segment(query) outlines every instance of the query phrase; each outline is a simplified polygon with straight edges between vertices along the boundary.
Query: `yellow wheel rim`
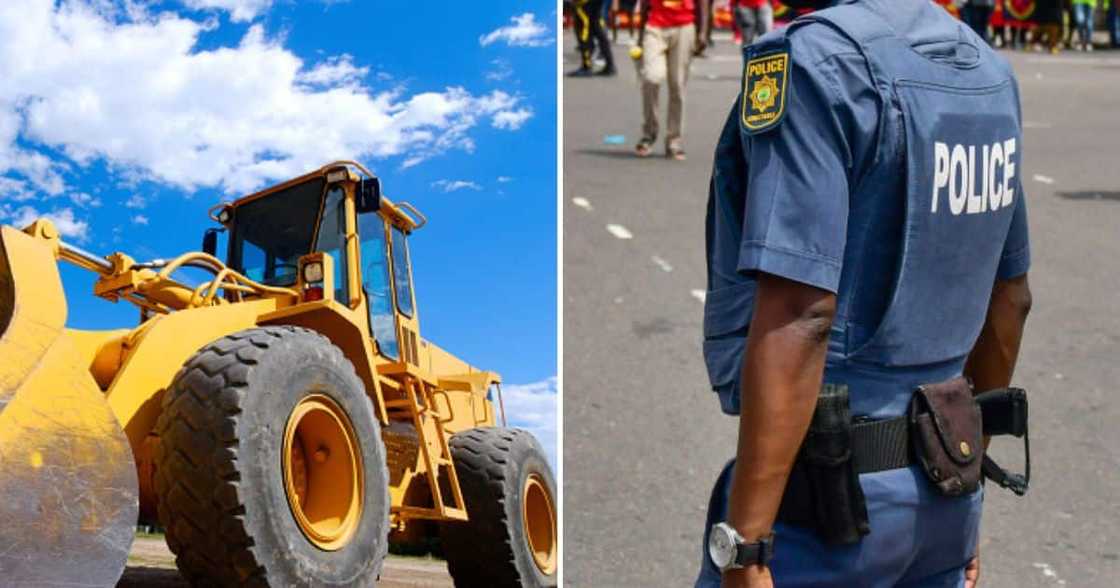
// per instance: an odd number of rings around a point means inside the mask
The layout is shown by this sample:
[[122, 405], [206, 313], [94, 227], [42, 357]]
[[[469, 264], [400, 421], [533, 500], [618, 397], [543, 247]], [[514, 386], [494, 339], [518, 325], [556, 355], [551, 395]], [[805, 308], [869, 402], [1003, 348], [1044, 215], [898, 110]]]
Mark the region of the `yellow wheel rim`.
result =
[[527, 478], [522, 491], [522, 517], [525, 538], [536, 565], [544, 575], [550, 575], [555, 572], [557, 561], [557, 538], [555, 517], [551, 494], [544, 482], [538, 474], [532, 473]]
[[321, 549], [331, 551], [340, 549], [351, 539], [361, 518], [363, 501], [364, 483], [359, 445], [348, 417], [334, 401], [322, 394], [313, 394], [300, 401], [289, 416], [285, 430], [283, 453], [283, 476], [288, 503], [299, 527], [309, 541]]

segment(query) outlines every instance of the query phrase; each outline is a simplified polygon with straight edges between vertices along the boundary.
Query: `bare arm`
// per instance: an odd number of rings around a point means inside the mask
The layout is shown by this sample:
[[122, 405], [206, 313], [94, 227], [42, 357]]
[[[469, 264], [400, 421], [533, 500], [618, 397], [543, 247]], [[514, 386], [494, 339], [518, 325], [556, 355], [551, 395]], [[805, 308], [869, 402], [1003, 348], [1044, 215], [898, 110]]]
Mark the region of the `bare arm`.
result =
[[[1017, 360], [1024, 327], [1032, 302], [1027, 276], [1025, 274], [1016, 278], [997, 281], [993, 288], [986, 318], [980, 334], [967, 360], [964, 372], [972, 381], [976, 391], [981, 392], [1010, 385]], [[980, 574], [979, 553], [969, 561], [965, 571], [965, 588], [974, 588], [978, 585]], [[987, 448], [989, 439], [985, 438], [984, 443]]]
[[[835, 310], [836, 296], [826, 291], [768, 274], [760, 274], [754, 310], [742, 365], [741, 410], [737, 460], [731, 487], [728, 523], [737, 529], [749, 543], [769, 533], [772, 528], [793, 463], [810, 423], [822, 381], [828, 336]], [[724, 576], [724, 586], [749, 585], [753, 582], [768, 583], [769, 570], [754, 566], [745, 569], [728, 571]]]
[[1031, 295], [1027, 275], [1007, 280], [997, 281], [993, 288], [985, 323], [965, 366], [965, 375], [971, 379], [977, 392], [1009, 386], [1011, 381], [1018, 355], [1025, 322], [1031, 306]]

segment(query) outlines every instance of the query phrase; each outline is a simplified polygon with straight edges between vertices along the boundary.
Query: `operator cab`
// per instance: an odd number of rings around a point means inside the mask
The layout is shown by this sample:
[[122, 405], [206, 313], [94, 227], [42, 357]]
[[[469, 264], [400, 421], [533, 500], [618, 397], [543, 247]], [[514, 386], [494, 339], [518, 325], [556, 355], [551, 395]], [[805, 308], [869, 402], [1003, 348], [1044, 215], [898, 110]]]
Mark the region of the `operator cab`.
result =
[[[300, 260], [309, 253], [322, 252], [330, 255], [334, 301], [356, 311], [365, 305], [370, 333], [381, 355], [390, 360], [417, 363], [416, 348], [418, 325], [407, 241], [407, 236], [426, 222], [422, 214], [406, 203], [394, 204], [381, 196], [379, 180], [375, 177], [359, 178], [347, 165], [333, 164], [311, 173], [212, 209], [211, 216], [228, 230], [227, 266], [252, 280], [272, 286], [297, 287], [300, 283]], [[215, 254], [217, 229], [210, 229], [204, 239], [204, 252]], [[347, 240], [348, 231], [356, 232], [357, 240]]]

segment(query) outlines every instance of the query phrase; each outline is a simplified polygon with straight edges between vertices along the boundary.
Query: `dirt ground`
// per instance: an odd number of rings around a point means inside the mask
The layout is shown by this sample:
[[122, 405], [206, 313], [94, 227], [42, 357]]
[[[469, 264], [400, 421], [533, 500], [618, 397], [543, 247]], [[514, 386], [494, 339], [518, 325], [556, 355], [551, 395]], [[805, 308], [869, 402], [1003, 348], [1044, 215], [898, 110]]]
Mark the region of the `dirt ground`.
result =
[[[162, 539], [155, 537], [136, 537], [128, 561], [128, 566], [117, 588], [185, 588], [189, 585], [180, 577], [175, 567], [173, 556]], [[394, 556], [390, 555], [385, 562], [378, 586], [382, 588], [449, 587], [453, 584], [443, 561], [431, 559]]]

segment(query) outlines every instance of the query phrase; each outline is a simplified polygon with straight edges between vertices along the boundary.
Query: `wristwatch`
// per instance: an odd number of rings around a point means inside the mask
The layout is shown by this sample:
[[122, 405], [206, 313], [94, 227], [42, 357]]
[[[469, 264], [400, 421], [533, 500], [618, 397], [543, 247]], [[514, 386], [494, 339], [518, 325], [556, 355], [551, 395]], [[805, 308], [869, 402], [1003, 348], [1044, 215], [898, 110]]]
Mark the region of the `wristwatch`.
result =
[[721, 522], [712, 527], [709, 538], [708, 547], [710, 557], [715, 564], [722, 572], [730, 569], [737, 569], [752, 565], [767, 565], [773, 556], [774, 534], [772, 533], [756, 542], [748, 544], [735, 528], [725, 522]]

